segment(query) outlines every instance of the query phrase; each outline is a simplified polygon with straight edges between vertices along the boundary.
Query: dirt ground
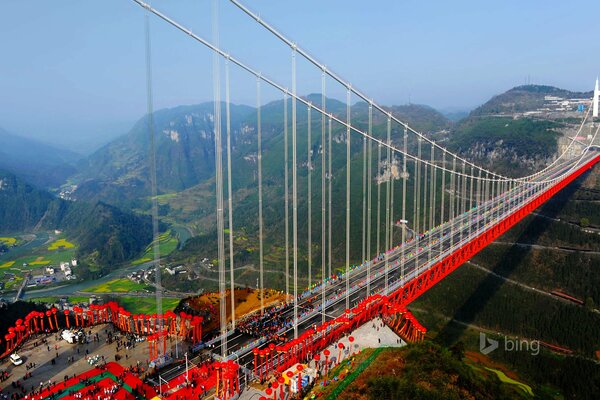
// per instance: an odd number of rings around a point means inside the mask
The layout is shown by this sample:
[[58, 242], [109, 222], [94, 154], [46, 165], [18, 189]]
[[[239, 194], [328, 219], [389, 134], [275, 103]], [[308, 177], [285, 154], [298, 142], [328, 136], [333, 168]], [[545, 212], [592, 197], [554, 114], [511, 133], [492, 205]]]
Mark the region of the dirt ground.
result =
[[[188, 300], [191, 307], [199, 311], [208, 311], [211, 316], [211, 321], [205, 323], [203, 329], [207, 332], [217, 328], [220, 324], [219, 307], [220, 302], [219, 293], [207, 293], [202, 295]], [[236, 320], [261, 308], [261, 290], [249, 289], [236, 289], [234, 294], [236, 303], [235, 314]], [[264, 289], [264, 307], [269, 307], [284, 302], [286, 298], [285, 294], [280, 291], [269, 289]], [[226, 295], [227, 322], [231, 322], [231, 297], [229, 289]]]

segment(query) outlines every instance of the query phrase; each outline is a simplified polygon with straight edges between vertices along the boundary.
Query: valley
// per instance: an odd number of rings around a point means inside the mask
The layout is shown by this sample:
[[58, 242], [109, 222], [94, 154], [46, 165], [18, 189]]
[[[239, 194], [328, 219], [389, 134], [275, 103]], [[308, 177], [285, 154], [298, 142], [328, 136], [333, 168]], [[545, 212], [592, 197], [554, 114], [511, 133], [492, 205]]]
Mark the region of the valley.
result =
[[[217, 291], [219, 280], [215, 230], [214, 151], [211, 122], [212, 103], [163, 110], [157, 113], [158, 162], [164, 174], [158, 176], [159, 188], [157, 199], [150, 197], [146, 155], [145, 118], [140, 119], [127, 136], [116, 139], [77, 164], [78, 172], [68, 178], [59, 199], [43, 191], [37, 191], [19, 179], [5, 174], [0, 188], [11, 188], [23, 201], [5, 200], [10, 208], [37, 205], [28, 209], [29, 222], [4, 230], [2, 241], [9, 250], [0, 255], [0, 271], [5, 295], [11, 295], [29, 278], [39, 286], [26, 287], [22, 299], [58, 304], [116, 301], [137, 313], [155, 313], [154, 245], [149, 224], [152, 200], [156, 200], [160, 222], [157, 248], [160, 255], [163, 310], [174, 310], [182, 297]], [[428, 338], [442, 348], [463, 349], [457, 363], [465, 362], [478, 378], [498, 387], [498, 393], [546, 398], [581, 396], [580, 377], [599, 374], [600, 280], [596, 266], [600, 260], [600, 224], [594, 203], [600, 202], [600, 171], [598, 167], [563, 191], [411, 305], [411, 310], [428, 330]], [[508, 101], [495, 98], [456, 123], [432, 109], [415, 105], [389, 108], [392, 112], [425, 130], [428, 136], [484, 164], [518, 176], [534, 171], [551, 159], [578, 122], [576, 112], [550, 118], [527, 115], [530, 110], [541, 107], [540, 98], [557, 91], [547, 88], [520, 87], [503, 94], [517, 105], [509, 110], [498, 106]], [[232, 227], [236, 288], [255, 288], [258, 284], [258, 249], [255, 110], [250, 107], [236, 106], [233, 110], [233, 211], [235, 226], [226, 226], [226, 245]], [[282, 291], [291, 276], [285, 274], [284, 171], [274, 167], [283, 161], [285, 125], [268, 122], [282, 119], [283, 102], [273, 102], [263, 107], [263, 191], [265, 231], [264, 286]], [[309, 172], [315, 187], [321, 186], [320, 119], [299, 109], [299, 147], [305, 149], [299, 159], [299, 245], [299, 287], [305, 287], [321, 279], [320, 237], [320, 194], [312, 192], [312, 259], [306, 258], [308, 228], [307, 187]], [[497, 351], [486, 356], [479, 355], [479, 336], [482, 332], [496, 339], [538, 341], [545, 344], [535, 358], [523, 353]], [[331, 183], [333, 204], [344, 198], [343, 129], [332, 129], [335, 174], [326, 180]], [[370, 168], [374, 170], [371, 219], [377, 221], [377, 208], [386, 208], [384, 197], [378, 194], [381, 185], [391, 179], [400, 181], [388, 163], [372, 157]], [[332, 244], [332, 274], [342, 273], [344, 244], [338, 237]], [[351, 184], [357, 195], [351, 197], [351, 208], [361, 208], [361, 173], [354, 174]], [[362, 143], [352, 145], [351, 170], [362, 171], [364, 161], [360, 154]], [[367, 118], [365, 103], [353, 105], [353, 119], [364, 125]], [[352, 220], [351, 243], [361, 242], [360, 217]], [[69, 262], [74, 274], [68, 279], [60, 269], [49, 275], [47, 268]], [[376, 237], [384, 234], [382, 222], [371, 230], [371, 251], [376, 251]], [[385, 119], [373, 120], [373, 133], [385, 136]], [[334, 225], [343, 225], [343, 210], [335, 208], [331, 216]], [[344, 104], [328, 98], [326, 107], [341, 114]], [[409, 182], [406, 207], [411, 208], [416, 189]], [[361, 246], [351, 247], [352, 262], [360, 263]], [[107, 213], [117, 224], [96, 222]], [[552, 293], [563, 293], [581, 302], [576, 304]], [[304, 137], [310, 126], [314, 130], [310, 144]], [[117, 226], [106, 238], [103, 226]], [[401, 198], [401, 184], [394, 187], [394, 196]], [[401, 229], [394, 229], [393, 240], [399, 242]], [[406, 172], [411, 176], [417, 172], [410, 163]], [[420, 216], [424, 222], [429, 211], [425, 206]], [[85, 232], [92, 226], [99, 226], [94, 233]], [[561, 91], [564, 96], [584, 95]], [[33, 278], [46, 275], [43, 282]], [[321, 96], [311, 95], [315, 103]]]

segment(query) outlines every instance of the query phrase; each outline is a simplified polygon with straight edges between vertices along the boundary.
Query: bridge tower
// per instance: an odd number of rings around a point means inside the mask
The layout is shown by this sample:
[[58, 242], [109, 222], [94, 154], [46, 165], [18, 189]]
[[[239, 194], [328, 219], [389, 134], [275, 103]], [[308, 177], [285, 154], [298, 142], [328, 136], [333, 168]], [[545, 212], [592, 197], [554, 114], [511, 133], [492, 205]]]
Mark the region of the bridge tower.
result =
[[598, 77], [596, 80], [594, 92], [593, 101], [593, 117], [597, 118], [598, 116], [599, 100], [600, 94]]

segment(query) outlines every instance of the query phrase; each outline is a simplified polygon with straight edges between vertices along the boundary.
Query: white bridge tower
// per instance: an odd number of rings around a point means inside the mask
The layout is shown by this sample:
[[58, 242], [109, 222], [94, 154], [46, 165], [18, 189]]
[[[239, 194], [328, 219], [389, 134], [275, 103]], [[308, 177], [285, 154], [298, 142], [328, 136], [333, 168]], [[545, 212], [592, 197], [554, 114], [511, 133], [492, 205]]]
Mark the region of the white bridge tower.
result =
[[596, 80], [594, 92], [593, 101], [593, 117], [598, 117], [599, 100], [600, 94], [598, 77]]

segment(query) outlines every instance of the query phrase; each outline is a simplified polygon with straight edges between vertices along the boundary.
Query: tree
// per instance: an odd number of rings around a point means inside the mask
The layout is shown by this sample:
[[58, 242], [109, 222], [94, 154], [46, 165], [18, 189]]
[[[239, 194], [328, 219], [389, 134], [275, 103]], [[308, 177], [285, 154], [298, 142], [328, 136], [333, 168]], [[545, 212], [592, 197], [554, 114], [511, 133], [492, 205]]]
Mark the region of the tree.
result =
[[587, 218], [584, 217], [580, 219], [580, 223], [581, 227], [585, 227], [584, 228], [589, 226], [589, 222], [590, 223], [588, 218]]
[[465, 345], [462, 341], [458, 341], [458, 342], [451, 346], [449, 349], [453, 356], [458, 360], [462, 360], [464, 356], [465, 349]]
[[589, 310], [594, 310], [595, 308], [595, 304], [593, 299], [591, 296], [587, 296], [589, 297], [586, 297], [585, 302], [584, 301], [585, 307]]

